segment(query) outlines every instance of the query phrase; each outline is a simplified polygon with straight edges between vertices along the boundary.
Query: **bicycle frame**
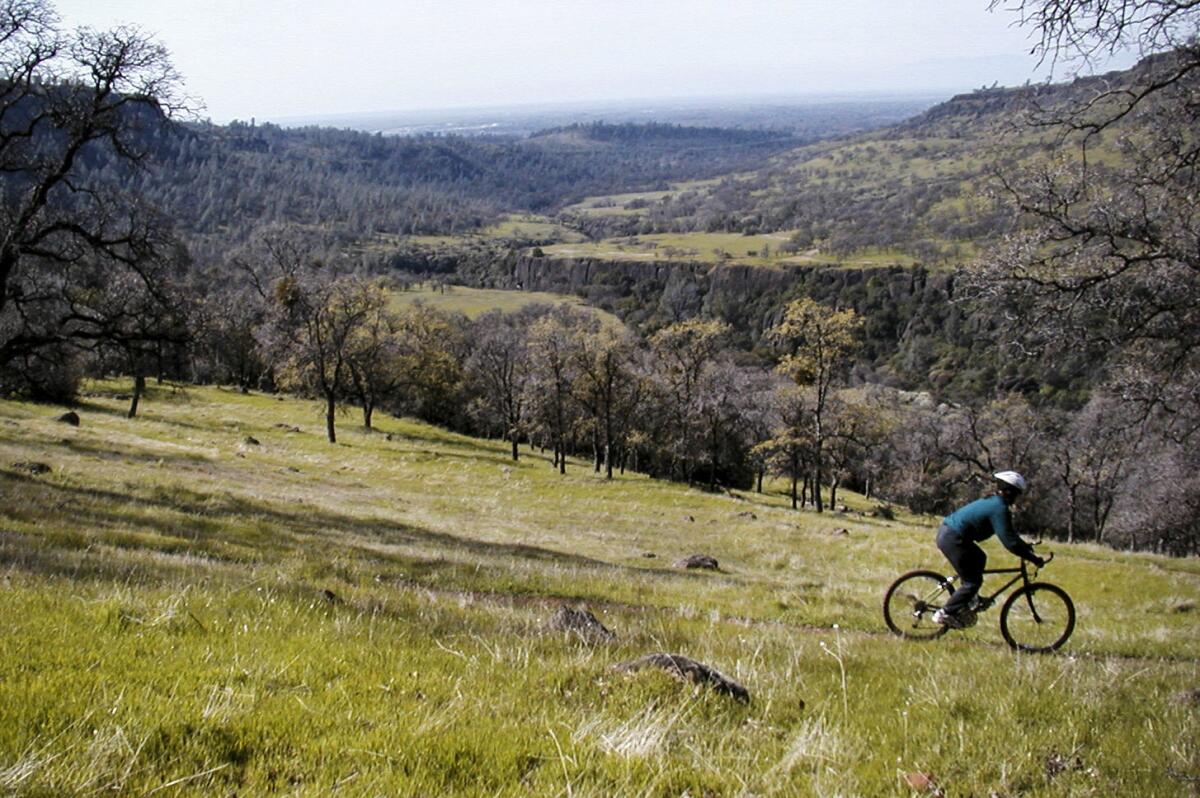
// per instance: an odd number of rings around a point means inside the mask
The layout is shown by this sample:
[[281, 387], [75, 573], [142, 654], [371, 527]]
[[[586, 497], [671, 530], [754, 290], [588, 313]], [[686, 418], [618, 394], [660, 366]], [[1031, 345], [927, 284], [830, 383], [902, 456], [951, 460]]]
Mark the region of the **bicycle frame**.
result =
[[[991, 591], [978, 594], [959, 617], [957, 624], [934, 621], [935, 612], [941, 609], [961, 579], [956, 575], [948, 576], [934, 570], [918, 569], [902, 574], [891, 583], [884, 596], [883, 613], [888, 627], [898, 636], [912, 639], [931, 640], [942, 636], [950, 628], [965, 628], [975, 625], [977, 615], [1000, 603], [1000, 628], [1006, 642], [1014, 649], [1032, 652], [1056, 651], [1066, 640], [1074, 629], [1075, 611], [1069, 596], [1060, 588], [1052, 584], [1036, 581], [1041, 566], [1031, 565], [1023, 559], [1014, 567], [984, 569], [983, 574], [1008, 577]], [[1045, 558], [1043, 565], [1053, 559], [1052, 554]]]
[[[989, 609], [1000, 595], [1004, 593], [1019, 581], [1027, 585], [1031, 583], [1031, 578], [1028, 571], [1028, 566], [1026, 560], [1021, 560], [1018, 567], [987, 569], [983, 571], [983, 575], [1000, 574], [1017, 574], [994, 592], [989, 595], [979, 595], [976, 599], [978, 604], [975, 610], [977, 612]], [[958, 574], [948, 576], [948, 580], [951, 584], [958, 580]], [[1031, 603], [1030, 608], [1036, 618], [1038, 613]], [[1054, 558], [1052, 553], [1046, 562], [1047, 564]]]
[[[1013, 573], [1017, 574], [997, 590], [989, 595], [979, 597], [980, 609], [990, 608], [998, 597], [1019, 581], [1029, 584], [1029, 578], [1024, 560], [1018, 568], [985, 569], [984, 574], [998, 574]], [[951, 578], [957, 579], [957, 575]]]

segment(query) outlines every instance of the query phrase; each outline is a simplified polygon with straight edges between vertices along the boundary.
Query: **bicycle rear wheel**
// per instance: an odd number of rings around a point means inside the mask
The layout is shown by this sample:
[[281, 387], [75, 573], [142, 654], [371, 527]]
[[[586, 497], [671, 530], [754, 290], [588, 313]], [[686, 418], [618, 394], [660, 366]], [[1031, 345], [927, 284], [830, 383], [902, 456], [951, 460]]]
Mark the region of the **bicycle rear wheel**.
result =
[[894, 581], [885, 594], [883, 605], [883, 616], [888, 627], [894, 634], [911, 639], [934, 639], [946, 633], [947, 627], [932, 621], [933, 614], [944, 605], [955, 589], [947, 578], [933, 571], [919, 570], [904, 574]]
[[1075, 609], [1069, 596], [1059, 587], [1046, 583], [1031, 583], [1014, 592], [1003, 605], [1000, 618], [1001, 631], [1007, 643], [1015, 649], [1031, 652], [1048, 652], [1056, 650], [1063, 645], [1073, 632], [1075, 621]]

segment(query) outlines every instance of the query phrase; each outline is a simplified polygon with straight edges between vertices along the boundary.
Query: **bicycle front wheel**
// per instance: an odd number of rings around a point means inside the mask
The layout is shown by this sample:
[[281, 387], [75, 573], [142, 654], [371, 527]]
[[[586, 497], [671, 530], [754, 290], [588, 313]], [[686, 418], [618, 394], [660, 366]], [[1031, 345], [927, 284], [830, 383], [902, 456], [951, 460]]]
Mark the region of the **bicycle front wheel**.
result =
[[945, 605], [954, 589], [950, 581], [936, 572], [923, 570], [905, 573], [894, 581], [885, 594], [883, 605], [884, 618], [888, 627], [894, 634], [911, 639], [934, 639], [946, 633], [947, 627], [932, 621], [934, 613]]
[[1014, 592], [1003, 605], [1000, 618], [1001, 631], [1007, 643], [1015, 649], [1031, 652], [1048, 652], [1056, 650], [1063, 645], [1073, 632], [1075, 621], [1075, 609], [1069, 596], [1057, 586], [1045, 583], [1032, 583]]

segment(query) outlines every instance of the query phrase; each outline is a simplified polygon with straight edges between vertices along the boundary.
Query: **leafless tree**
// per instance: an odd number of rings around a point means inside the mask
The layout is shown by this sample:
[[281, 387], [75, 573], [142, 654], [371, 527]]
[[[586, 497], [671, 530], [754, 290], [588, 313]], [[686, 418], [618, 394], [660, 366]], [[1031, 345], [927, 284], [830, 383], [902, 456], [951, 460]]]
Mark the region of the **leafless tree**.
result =
[[540, 427], [550, 439], [554, 454], [554, 464], [561, 474], [566, 474], [566, 461], [572, 429], [578, 420], [579, 410], [572, 392], [573, 385], [578, 378], [578, 354], [575, 350], [581, 331], [597, 328], [593, 318], [565, 305], [534, 321], [529, 330], [529, 349], [530, 379], [527, 385], [527, 404], [532, 422]]
[[[1114, 81], [1102, 80], [1095, 91], [1069, 106], [1034, 110], [1032, 124], [1057, 131], [1076, 154], [1014, 172], [996, 170], [996, 187], [1024, 217], [1024, 228], [982, 259], [980, 270], [970, 277], [966, 291], [1012, 318], [1011, 341], [1019, 346], [1051, 357], [1057, 346], [1087, 346], [1106, 366], [1116, 394], [1138, 400], [1145, 409], [1176, 417], [1175, 434], [1188, 438], [1200, 425], [1200, 139], [1195, 134], [1200, 124], [1200, 4], [1170, 0], [997, 0], [991, 7], [1013, 9], [1036, 36], [1035, 52], [1051, 63], [1086, 59], [1132, 46], [1148, 57], [1138, 67]], [[1120, 158], [1091, 158], [1101, 146]]]
[[775, 391], [772, 404], [774, 425], [770, 436], [753, 447], [757, 457], [762, 458], [771, 472], [789, 479], [791, 506], [795, 510], [805, 505], [807, 498], [807, 482], [810, 478], [815, 446], [812, 437], [813, 392], [792, 383], [778, 385]]
[[861, 321], [853, 309], [839, 310], [826, 307], [809, 298], [792, 301], [787, 307], [782, 321], [768, 332], [767, 338], [784, 352], [777, 369], [800, 385], [812, 386], [812, 425], [814, 498], [817, 511], [822, 513], [824, 505], [820, 487], [825, 476], [824, 451], [828, 435], [825, 412], [834, 383], [849, 369], [851, 355], [858, 349]]
[[1143, 427], [1131, 413], [1128, 404], [1104, 395], [1096, 395], [1078, 413], [1044, 411], [1047, 430], [1044, 448], [1045, 472], [1063, 505], [1060, 515], [1068, 542], [1086, 536], [1102, 542], [1113, 508], [1122, 492], [1137, 492], [1128, 478], [1144, 436]]
[[[1054, 471], [1067, 492], [1084, 490], [1094, 502], [1091, 523], [1096, 534], [1132, 535], [1145, 545], [1154, 530], [1120, 532], [1115, 516], [1132, 529], [1127, 509], [1135, 504], [1146, 510], [1143, 522], [1159, 517], [1174, 530], [1190, 529], [1194, 540], [1200, 514], [1168, 520], [1143, 501], [1149, 490], [1167, 490], [1150, 479], [1170, 480], [1170, 506], [1177, 512], [1200, 504], [1181, 487], [1194, 484], [1179, 469], [1200, 428], [1200, 136], [1200, 3], [1187, 0], [998, 0], [990, 7], [1016, 11], [1035, 38], [1034, 52], [1050, 65], [1089, 63], [1096, 57], [1132, 48], [1145, 58], [1131, 71], [1087, 82], [1095, 89], [1072, 104], [1032, 108], [1029, 121], [1075, 149], [1062, 157], [1017, 171], [996, 170], [995, 185], [1021, 215], [1023, 228], [980, 260], [980, 268], [963, 283], [964, 291], [1009, 319], [1008, 340], [1014, 347], [1045, 358], [1083, 347], [1104, 380], [1103, 391], [1138, 409], [1138, 416], [1119, 415], [1143, 439], [1135, 454], [1105, 435], [1124, 431], [1095, 426], [1095, 406], [1079, 419], [1092, 428], [1069, 428], [1059, 442], [1073, 451], [1057, 451]], [[1080, 471], [1095, 470], [1090, 485], [1079, 485]], [[1070, 529], [1076, 521], [1075, 507], [1068, 512]]]
[[374, 411], [405, 386], [406, 375], [402, 366], [405, 352], [402, 318], [390, 308], [390, 286], [385, 280], [368, 280], [361, 287], [360, 301], [364, 304], [364, 315], [349, 339], [346, 363], [348, 378], [348, 393], [359, 405], [362, 411], [364, 429], [371, 430]]
[[96, 332], [69, 310], [71, 289], [77, 286], [81, 262], [110, 274], [127, 273], [142, 283], [151, 297], [161, 289], [154, 283], [163, 262], [172, 258], [173, 240], [164, 221], [85, 161], [107, 162], [110, 173], [141, 168], [155, 137], [170, 114], [182, 110], [178, 78], [164, 49], [136, 28], [64, 32], [51, 6], [43, 0], [3, 0], [0, 4], [0, 365], [40, 349]]
[[533, 314], [526, 312], [507, 314], [497, 310], [482, 315], [474, 325], [473, 350], [465, 366], [469, 379], [477, 385], [477, 395], [473, 406], [476, 415], [485, 423], [497, 422], [511, 445], [511, 456], [514, 461], [519, 460], [519, 444], [527, 422], [526, 387], [531, 378], [530, 355], [527, 337], [529, 324], [533, 321]]
[[273, 364], [280, 384], [316, 394], [324, 401], [327, 439], [336, 444], [336, 415], [338, 404], [348, 392], [349, 361], [356, 336], [378, 305], [387, 300], [372, 282], [359, 277], [337, 274], [294, 238], [267, 238], [268, 248], [273, 257], [264, 274], [264, 283], [270, 285], [267, 319], [258, 332], [261, 350], [265, 358]]
[[614, 462], [641, 398], [639, 381], [635, 371], [636, 341], [627, 330], [602, 326], [592, 332], [582, 332], [577, 339], [575, 362], [579, 376], [575, 383], [575, 397], [585, 410], [593, 437], [596, 471], [603, 465], [607, 479], [613, 478]]
[[695, 318], [672, 324], [651, 336], [648, 342], [653, 356], [652, 373], [664, 411], [665, 454], [670, 459], [672, 475], [691, 482], [697, 465], [705, 449], [712, 449], [702, 409], [706, 405], [712, 410], [710, 399], [723, 387], [708, 374], [714, 366], [717, 354], [722, 350], [730, 331], [729, 326], [721, 322]]

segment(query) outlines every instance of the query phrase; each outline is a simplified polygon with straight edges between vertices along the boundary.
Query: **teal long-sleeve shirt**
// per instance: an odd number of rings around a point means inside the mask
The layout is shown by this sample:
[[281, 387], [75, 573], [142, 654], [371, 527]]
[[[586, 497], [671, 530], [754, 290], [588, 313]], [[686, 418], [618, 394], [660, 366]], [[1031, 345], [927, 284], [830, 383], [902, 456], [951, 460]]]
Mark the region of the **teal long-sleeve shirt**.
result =
[[1013, 528], [1009, 507], [999, 495], [993, 495], [967, 504], [946, 517], [943, 522], [946, 526], [962, 535], [966, 539], [977, 542], [984, 540], [995, 534], [1008, 550], [1019, 557], [1026, 558], [1031, 554], [1031, 547], [1017, 535]]

